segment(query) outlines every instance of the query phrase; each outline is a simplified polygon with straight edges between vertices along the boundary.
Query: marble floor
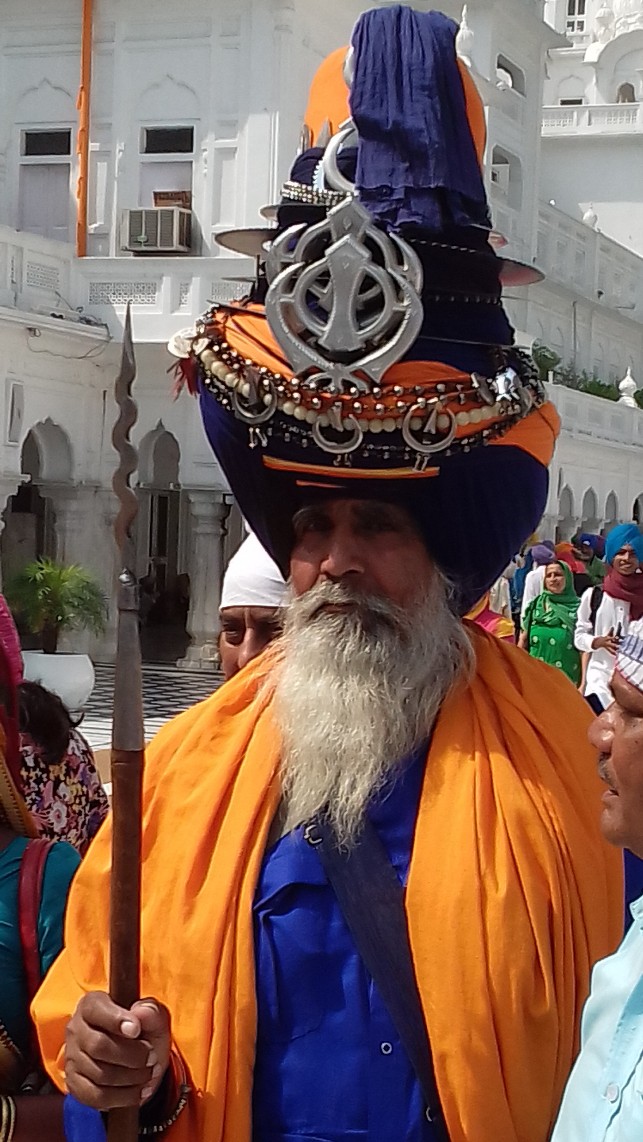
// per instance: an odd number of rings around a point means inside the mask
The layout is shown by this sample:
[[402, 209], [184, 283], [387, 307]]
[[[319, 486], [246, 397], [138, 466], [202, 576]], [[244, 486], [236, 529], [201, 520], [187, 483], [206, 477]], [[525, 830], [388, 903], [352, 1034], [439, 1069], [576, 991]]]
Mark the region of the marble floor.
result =
[[[161, 726], [175, 715], [207, 697], [220, 685], [223, 679], [221, 673], [187, 672], [166, 664], [143, 664], [143, 697], [145, 737], [148, 742]], [[79, 728], [96, 751], [111, 747], [114, 669], [111, 665], [95, 665], [96, 684]]]

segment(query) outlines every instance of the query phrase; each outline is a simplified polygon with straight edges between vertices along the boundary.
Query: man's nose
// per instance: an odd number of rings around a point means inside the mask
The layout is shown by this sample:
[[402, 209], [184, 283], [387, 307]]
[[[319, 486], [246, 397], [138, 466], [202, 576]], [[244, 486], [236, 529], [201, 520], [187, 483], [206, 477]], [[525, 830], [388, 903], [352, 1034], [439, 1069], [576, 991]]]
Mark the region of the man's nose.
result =
[[363, 546], [351, 527], [337, 527], [329, 534], [326, 549], [320, 564], [320, 574], [331, 581], [339, 581], [348, 576], [358, 576], [364, 574], [365, 568], [365, 561], [363, 553]]
[[240, 646], [238, 656], [239, 669], [241, 669], [249, 662], [260, 654], [267, 644], [269, 640], [263, 637], [252, 627], [247, 627], [243, 641]]
[[591, 745], [600, 753], [609, 753], [611, 749], [613, 734], [613, 720], [611, 712], [612, 707], [608, 707], [598, 718], [594, 720], [590, 726], [588, 733], [588, 737]]

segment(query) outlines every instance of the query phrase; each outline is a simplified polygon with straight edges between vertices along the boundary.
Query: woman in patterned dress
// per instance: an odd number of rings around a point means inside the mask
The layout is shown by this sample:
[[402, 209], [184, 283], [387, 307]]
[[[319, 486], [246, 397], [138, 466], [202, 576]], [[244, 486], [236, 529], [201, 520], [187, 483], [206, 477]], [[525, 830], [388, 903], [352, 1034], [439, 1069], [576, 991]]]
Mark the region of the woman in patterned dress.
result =
[[21, 756], [21, 776], [27, 805], [37, 824], [39, 835], [56, 840], [64, 839], [74, 846], [82, 856], [109, 810], [108, 800], [96, 768], [91, 747], [79, 731], [76, 723], [60, 698], [37, 683], [24, 681], [18, 688], [19, 704]]

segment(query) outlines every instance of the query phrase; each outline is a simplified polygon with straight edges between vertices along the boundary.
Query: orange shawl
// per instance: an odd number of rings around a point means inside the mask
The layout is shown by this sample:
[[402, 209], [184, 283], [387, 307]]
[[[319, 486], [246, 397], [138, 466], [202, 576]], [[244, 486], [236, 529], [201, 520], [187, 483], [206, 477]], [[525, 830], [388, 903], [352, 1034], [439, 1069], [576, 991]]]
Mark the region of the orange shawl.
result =
[[[622, 930], [621, 856], [603, 845], [598, 831], [599, 791], [595, 760], [585, 738], [591, 714], [566, 678], [523, 653], [471, 628], [479, 665], [473, 682], [446, 700], [434, 733], [420, 802], [407, 891], [411, 945], [434, 1056], [439, 1089], [452, 1142], [541, 1142], [548, 1135], [577, 1047], [578, 1024], [592, 963], [615, 948]], [[172, 1142], [250, 1142], [251, 1096], [256, 1027], [252, 901], [277, 797], [278, 738], [268, 705], [257, 693], [275, 652], [267, 652], [205, 702], [181, 715], [161, 731], [150, 749], [146, 773], [142, 931], [143, 963], [142, 994], [156, 994], [171, 1010], [175, 1040], [190, 1073], [195, 1095], [168, 1135]], [[83, 991], [106, 988], [110, 828], [108, 821], [94, 842], [71, 890], [65, 948], [33, 1004], [44, 1054], [51, 1076], [58, 1082], [65, 1025]]]

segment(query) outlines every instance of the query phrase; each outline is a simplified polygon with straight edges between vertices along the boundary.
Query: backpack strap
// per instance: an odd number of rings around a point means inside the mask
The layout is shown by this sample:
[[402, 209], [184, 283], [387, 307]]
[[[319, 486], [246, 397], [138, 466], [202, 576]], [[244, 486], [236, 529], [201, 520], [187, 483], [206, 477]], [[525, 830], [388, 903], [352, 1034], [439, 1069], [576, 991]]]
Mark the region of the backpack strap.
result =
[[603, 593], [603, 588], [597, 584], [592, 588], [592, 592], [590, 604], [590, 619], [592, 630], [596, 629], [595, 628], [597, 614], [602, 601]]
[[18, 908], [19, 930], [28, 1000], [30, 1004], [40, 985], [43, 976], [40, 959], [38, 935], [38, 920], [40, 908], [45, 865], [50, 850], [55, 842], [42, 838], [37, 838], [29, 841], [24, 851], [20, 867], [18, 891]]

